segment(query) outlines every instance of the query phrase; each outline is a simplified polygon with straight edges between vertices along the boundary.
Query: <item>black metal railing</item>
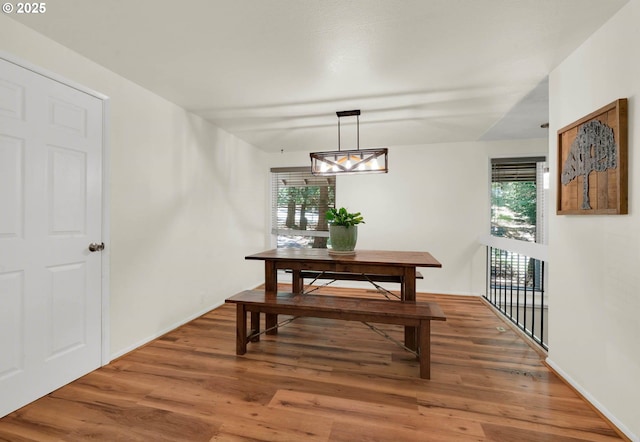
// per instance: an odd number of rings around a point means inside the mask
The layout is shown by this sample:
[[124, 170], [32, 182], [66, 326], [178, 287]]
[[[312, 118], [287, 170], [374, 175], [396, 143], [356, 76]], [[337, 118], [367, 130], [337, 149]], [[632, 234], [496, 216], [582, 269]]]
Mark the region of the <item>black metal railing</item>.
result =
[[541, 260], [503, 249], [487, 246], [487, 289], [485, 297], [488, 301], [515, 324], [527, 335], [543, 348], [548, 351], [547, 336], [548, 307], [545, 294], [545, 262]]

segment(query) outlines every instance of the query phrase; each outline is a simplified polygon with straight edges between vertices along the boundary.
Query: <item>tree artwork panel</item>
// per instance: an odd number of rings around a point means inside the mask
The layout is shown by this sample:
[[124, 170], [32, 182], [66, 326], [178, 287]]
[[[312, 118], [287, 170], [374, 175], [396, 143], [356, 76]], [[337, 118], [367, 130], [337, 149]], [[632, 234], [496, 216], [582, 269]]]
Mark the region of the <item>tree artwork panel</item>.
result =
[[613, 129], [605, 124], [598, 120], [592, 120], [580, 126], [576, 137], [571, 145], [569, 155], [564, 164], [561, 176], [562, 185], [566, 185], [579, 176], [583, 176], [583, 191], [582, 210], [592, 209], [589, 198], [589, 176], [592, 171], [602, 172], [608, 169], [617, 168], [616, 153], [616, 146]]
[[558, 178], [557, 213], [561, 215], [574, 214], [627, 214], [627, 99], [620, 99], [610, 104], [558, 131]]

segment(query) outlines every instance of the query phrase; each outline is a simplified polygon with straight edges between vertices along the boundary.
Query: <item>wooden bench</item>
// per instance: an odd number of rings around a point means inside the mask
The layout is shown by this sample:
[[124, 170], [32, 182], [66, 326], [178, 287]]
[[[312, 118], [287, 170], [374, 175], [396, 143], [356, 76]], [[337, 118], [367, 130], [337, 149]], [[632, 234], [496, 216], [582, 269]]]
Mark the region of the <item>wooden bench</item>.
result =
[[261, 290], [248, 290], [238, 293], [225, 301], [237, 304], [236, 335], [236, 354], [241, 355], [246, 353], [248, 342], [259, 341], [259, 321], [251, 321], [253, 329], [247, 335], [247, 313], [281, 314], [302, 317], [313, 317], [390, 324], [417, 327], [419, 336], [418, 355], [420, 363], [420, 378], [430, 379], [430, 320], [447, 320], [438, 304], [431, 302], [392, 302], [384, 300], [344, 297], [328, 295], [297, 295], [290, 293], [278, 293], [277, 296], [267, 295]]

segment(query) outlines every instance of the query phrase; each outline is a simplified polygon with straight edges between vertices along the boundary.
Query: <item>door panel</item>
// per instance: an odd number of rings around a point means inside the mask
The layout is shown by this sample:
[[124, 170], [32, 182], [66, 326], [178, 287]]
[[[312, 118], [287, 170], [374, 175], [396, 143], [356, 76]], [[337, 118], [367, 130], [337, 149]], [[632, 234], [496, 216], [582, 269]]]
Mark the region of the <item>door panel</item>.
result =
[[47, 146], [49, 151], [48, 171], [49, 179], [48, 187], [49, 213], [49, 232], [53, 235], [79, 235], [85, 233], [86, 193], [86, 165], [87, 161], [85, 152], [54, 146]]
[[22, 184], [23, 180], [24, 149], [23, 140], [16, 138], [4, 136], [0, 135], [0, 238], [21, 237], [23, 228], [23, 188]]
[[47, 336], [47, 362], [86, 344], [86, 338], [84, 334], [85, 326], [85, 286], [86, 275], [84, 263], [73, 263], [48, 267], [50, 280], [48, 284], [50, 291], [50, 310], [46, 316], [52, 321], [47, 325], [50, 332]]
[[101, 254], [88, 252], [89, 243], [102, 241], [102, 100], [4, 60], [0, 59], [0, 417], [99, 367], [101, 360], [102, 327]]
[[0, 78], [0, 116], [22, 120], [24, 119], [24, 87], [19, 84], [10, 81], [4, 78]]
[[23, 272], [8, 272], [0, 275], [0, 336], [10, 336], [13, 338], [7, 341], [0, 353], [0, 382], [4, 379], [10, 378], [17, 373], [23, 370], [23, 361], [21, 355], [24, 339], [23, 328], [24, 308], [23, 301], [24, 293]]

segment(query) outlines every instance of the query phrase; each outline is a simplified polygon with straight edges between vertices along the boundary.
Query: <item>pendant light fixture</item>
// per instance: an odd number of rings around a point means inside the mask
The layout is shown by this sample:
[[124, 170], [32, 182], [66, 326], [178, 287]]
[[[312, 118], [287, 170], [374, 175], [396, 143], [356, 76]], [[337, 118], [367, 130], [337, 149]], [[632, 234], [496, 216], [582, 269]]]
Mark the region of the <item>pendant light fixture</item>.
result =
[[[352, 110], [350, 111], [342, 111], [336, 112], [338, 119], [338, 150], [310, 153], [312, 174], [321, 176], [354, 174], [373, 173], [388, 173], [388, 148], [360, 149], [359, 140], [359, 122], [360, 110]], [[340, 141], [340, 118], [349, 116], [357, 116], [357, 150], [341, 150]]]

